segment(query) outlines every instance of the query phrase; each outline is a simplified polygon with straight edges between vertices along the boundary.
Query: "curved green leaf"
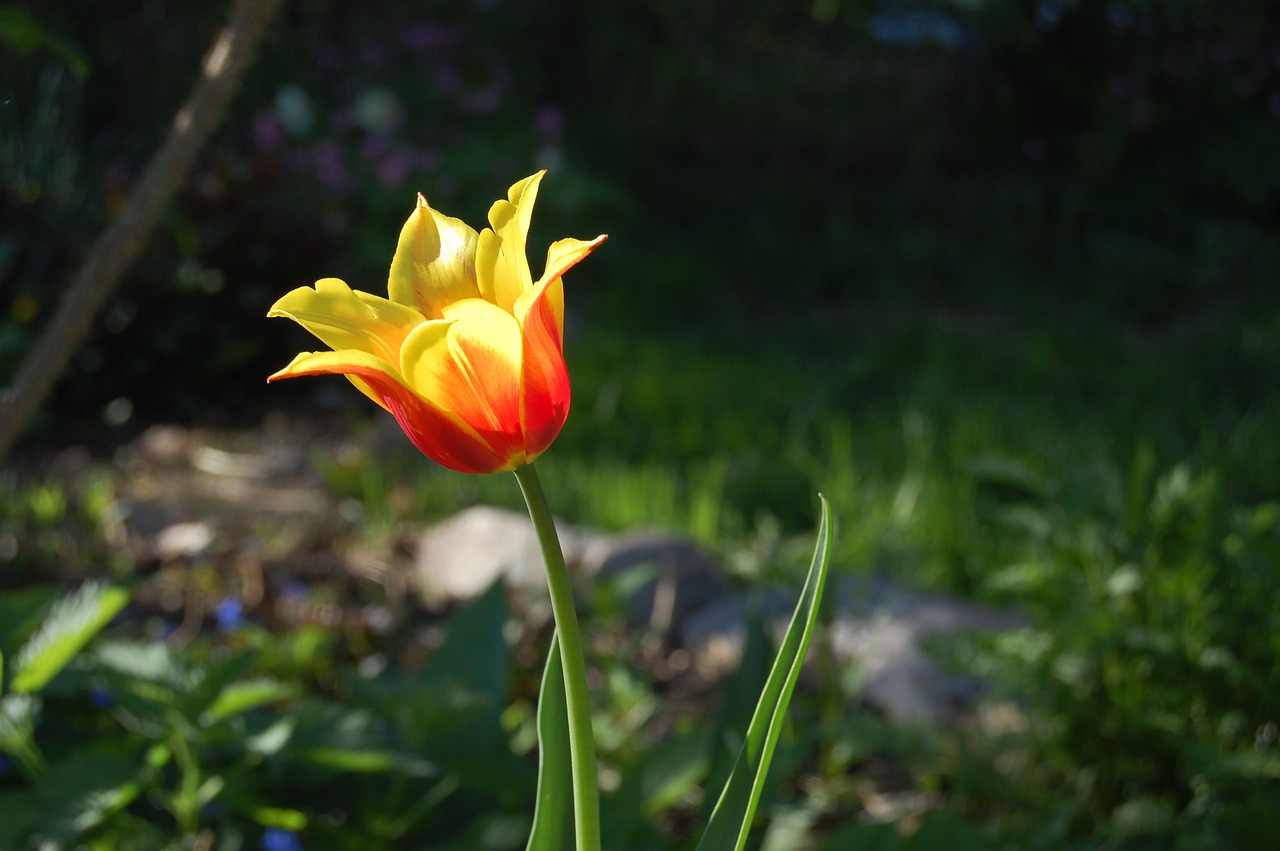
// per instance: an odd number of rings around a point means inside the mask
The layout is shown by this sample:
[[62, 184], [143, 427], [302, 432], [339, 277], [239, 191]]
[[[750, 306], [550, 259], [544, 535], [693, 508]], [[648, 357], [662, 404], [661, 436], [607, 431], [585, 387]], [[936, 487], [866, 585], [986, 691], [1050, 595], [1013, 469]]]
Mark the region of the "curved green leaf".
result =
[[740, 851], [745, 845], [784, 718], [814, 630], [827, 576], [832, 536], [830, 505], [820, 496], [822, 510], [816, 545], [806, 582], [747, 731], [746, 738], [697, 849], [701, 851]]
[[277, 702], [294, 696], [297, 690], [294, 685], [269, 678], [255, 678], [231, 683], [222, 689], [215, 700], [200, 716], [200, 723], [207, 727], [264, 705]]
[[90, 581], [73, 593], [55, 603], [50, 613], [38, 631], [25, 643], [12, 660], [10, 691], [21, 693], [36, 692], [44, 686], [74, 658], [96, 634], [102, 630], [128, 602], [128, 593], [121, 588]]
[[572, 781], [566, 693], [558, 642], [553, 635], [541, 688], [537, 714], [539, 749], [539, 768], [534, 821], [526, 851], [562, 851], [575, 847]]

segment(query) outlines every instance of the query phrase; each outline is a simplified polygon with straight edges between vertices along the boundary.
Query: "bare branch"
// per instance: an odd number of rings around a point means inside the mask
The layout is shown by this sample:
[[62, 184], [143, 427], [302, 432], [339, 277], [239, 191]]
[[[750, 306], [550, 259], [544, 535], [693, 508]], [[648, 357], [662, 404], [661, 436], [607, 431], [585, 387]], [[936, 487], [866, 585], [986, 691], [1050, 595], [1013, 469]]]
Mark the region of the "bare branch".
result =
[[177, 112], [170, 131], [118, 215], [103, 232], [67, 288], [51, 320], [10, 385], [0, 396], [0, 458], [7, 454], [87, 336], [96, 315], [115, 286], [146, 245], [162, 209], [176, 189], [205, 141], [220, 121], [248, 66], [267, 26], [281, 4], [281, 0], [236, 0], [228, 25], [220, 31], [203, 61], [201, 74], [189, 98]]

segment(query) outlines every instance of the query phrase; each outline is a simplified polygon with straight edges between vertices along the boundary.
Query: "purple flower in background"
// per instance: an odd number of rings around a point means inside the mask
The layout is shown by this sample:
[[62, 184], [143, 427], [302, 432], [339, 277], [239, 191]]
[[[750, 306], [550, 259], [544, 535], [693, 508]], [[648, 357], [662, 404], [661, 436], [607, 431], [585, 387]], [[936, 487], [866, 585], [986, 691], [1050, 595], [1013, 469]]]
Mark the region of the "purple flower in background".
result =
[[447, 65], [438, 69], [433, 76], [436, 88], [441, 94], [450, 95], [456, 94], [462, 88], [463, 80], [462, 74], [456, 66]]
[[510, 70], [498, 60], [491, 58], [488, 63], [489, 79], [481, 86], [462, 93], [458, 103], [460, 109], [471, 114], [483, 114], [496, 112], [502, 107], [506, 93], [512, 81]]
[[391, 154], [391, 142], [386, 135], [374, 133], [367, 136], [360, 146], [361, 155], [364, 160], [379, 160]]
[[343, 193], [349, 188], [350, 178], [344, 161], [341, 146], [336, 141], [328, 140], [316, 144], [311, 150], [312, 167], [317, 178], [323, 187], [335, 193]]
[[347, 57], [341, 48], [331, 45], [327, 45], [319, 50], [316, 57], [317, 65], [323, 70], [329, 72], [339, 72], [344, 70], [347, 64]]
[[218, 606], [216, 610], [216, 620], [218, 631], [226, 633], [233, 632], [243, 624], [243, 604], [237, 597], [226, 597]]
[[260, 151], [268, 153], [278, 150], [284, 143], [286, 136], [285, 127], [274, 112], [270, 110], [261, 110], [255, 116], [251, 125], [251, 137], [255, 148]]
[[401, 185], [418, 164], [418, 159], [412, 152], [405, 150], [398, 150], [391, 153], [378, 162], [375, 169], [378, 178], [385, 186], [390, 187]]
[[332, 129], [340, 131], [344, 131], [349, 130], [356, 126], [355, 111], [352, 105], [345, 104], [334, 109], [330, 116], [330, 120]]
[[302, 845], [296, 833], [292, 831], [276, 828], [269, 828], [264, 831], [260, 845], [261, 851], [302, 851]]
[[562, 139], [564, 127], [564, 116], [562, 111], [559, 107], [552, 105], [541, 107], [535, 114], [535, 127], [544, 144], [551, 145], [559, 145]]
[[460, 106], [466, 112], [474, 114], [489, 114], [497, 111], [503, 103], [503, 88], [496, 83], [491, 83], [470, 93], [462, 99]]
[[409, 26], [400, 33], [400, 44], [412, 53], [420, 53], [448, 46], [457, 39], [457, 28], [449, 25], [432, 22], [425, 22]]
[[296, 579], [291, 579], [284, 583], [280, 590], [280, 596], [284, 599], [294, 601], [301, 601], [306, 599], [309, 594], [309, 588], [305, 583]]

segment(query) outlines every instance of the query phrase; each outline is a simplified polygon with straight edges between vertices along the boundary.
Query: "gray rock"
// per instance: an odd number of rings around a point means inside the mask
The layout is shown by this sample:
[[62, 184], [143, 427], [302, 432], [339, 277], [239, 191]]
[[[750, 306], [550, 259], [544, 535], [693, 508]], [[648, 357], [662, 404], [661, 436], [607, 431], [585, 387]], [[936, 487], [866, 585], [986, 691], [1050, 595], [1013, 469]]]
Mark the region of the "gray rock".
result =
[[[567, 564], [577, 577], [612, 581], [624, 596], [630, 627], [657, 630], [688, 651], [699, 673], [719, 677], [735, 669], [742, 654], [749, 616], [757, 612], [778, 636], [787, 628], [798, 589], [774, 587], [746, 589], [732, 587], [719, 560], [689, 540], [661, 532], [645, 531], [612, 535], [557, 522]], [[1019, 615], [944, 596], [912, 592], [882, 578], [834, 577], [828, 591], [834, 615], [823, 636], [837, 662], [858, 669], [862, 701], [896, 722], [945, 725], [955, 722], [983, 689], [979, 680], [946, 672], [929, 655], [926, 645], [930, 639], [964, 632], [1005, 631], [1024, 625]], [[468, 509], [424, 531], [417, 542], [415, 568], [419, 591], [428, 603], [453, 603], [475, 597], [499, 577], [525, 598], [545, 596], [545, 570], [530, 519], [521, 513], [481, 506]]]
[[[609, 535], [556, 521], [568, 569], [576, 577], [606, 579], [625, 591], [628, 622], [634, 628], [650, 626], [665, 631], [724, 590], [723, 571], [715, 558], [685, 538], [649, 531]], [[523, 513], [476, 505], [424, 530], [414, 542], [414, 575], [420, 595], [429, 606], [451, 605], [477, 596], [500, 577], [518, 597], [541, 596], [545, 591], [545, 566], [530, 518]]]
[[794, 592], [777, 586], [735, 590], [709, 603], [679, 624], [677, 632], [680, 644], [689, 651], [695, 670], [703, 677], [717, 678], [731, 674], [739, 665], [746, 642], [747, 626], [752, 618], [762, 618], [773, 635], [780, 637], [786, 629], [795, 601]]
[[861, 700], [898, 723], [929, 723], [939, 725], [951, 723], [981, 691], [980, 681], [946, 673], [929, 657], [921, 643], [922, 634], [910, 621], [883, 614], [862, 618], [843, 614], [829, 628], [829, 639], [834, 657], [845, 663], [858, 666], [861, 676]]
[[[947, 673], [929, 656], [925, 644], [930, 637], [965, 632], [1004, 631], [1024, 625], [1019, 615], [951, 598], [908, 591], [883, 579], [835, 577], [828, 591], [834, 599], [832, 619], [824, 634], [836, 662], [858, 668], [861, 700], [895, 722], [946, 725], [954, 722], [982, 691], [983, 685], [978, 679]], [[794, 591], [775, 588], [742, 592], [718, 601], [697, 612], [681, 626], [681, 636], [701, 671], [733, 670], [741, 656], [748, 614], [753, 609], [763, 616], [775, 635], [780, 636], [788, 625], [795, 602]]]
[[[428, 605], [448, 605], [476, 597], [499, 578], [504, 579], [510, 589], [520, 594], [534, 593], [545, 587], [545, 568], [533, 526], [527, 514], [486, 506], [476, 506], [460, 512], [424, 530], [413, 546], [413, 573], [419, 593]], [[573, 564], [581, 547], [579, 533], [569, 526], [556, 521], [567, 563]]]
[[984, 685], [979, 679], [948, 673], [935, 663], [924, 646], [931, 637], [962, 633], [1007, 631], [1025, 625], [1020, 614], [975, 604], [955, 598], [906, 591], [882, 578], [841, 577], [834, 585], [836, 615], [828, 633], [834, 656], [862, 668], [862, 699], [893, 720], [906, 723], [949, 724], [981, 694]]
[[724, 594], [727, 588], [723, 568], [715, 557], [687, 539], [656, 531], [640, 531], [615, 535], [598, 535], [584, 542], [579, 566], [584, 574], [612, 582], [623, 591], [627, 600], [628, 622], [632, 628], [646, 628], [669, 634], [696, 612]]

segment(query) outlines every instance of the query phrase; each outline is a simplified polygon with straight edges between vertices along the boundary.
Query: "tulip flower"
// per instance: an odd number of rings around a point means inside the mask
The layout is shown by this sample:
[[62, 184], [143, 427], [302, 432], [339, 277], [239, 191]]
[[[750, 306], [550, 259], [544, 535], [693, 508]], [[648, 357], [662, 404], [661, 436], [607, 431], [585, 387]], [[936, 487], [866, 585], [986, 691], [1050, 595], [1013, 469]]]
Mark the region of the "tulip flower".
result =
[[[267, 314], [295, 319], [333, 350], [301, 354], [268, 380], [307, 375], [340, 374], [393, 415], [414, 445], [439, 464], [466, 473], [513, 472], [527, 503], [542, 553], [555, 627], [545, 669], [537, 716], [539, 747], [538, 788], [528, 851], [601, 851], [600, 802], [584, 651], [568, 571], [551, 510], [532, 461], [557, 438], [571, 404], [569, 382], [563, 354], [563, 274], [605, 240], [564, 239], [550, 245], [542, 277], [533, 281], [524, 247], [542, 171], [517, 183], [488, 212], [490, 227], [480, 232], [431, 208], [422, 196], [402, 230], [389, 274], [388, 299], [354, 290], [332, 277], [285, 294]], [[830, 508], [823, 499], [819, 539], [806, 583], [722, 792], [718, 797], [697, 851], [743, 851], [792, 694], [815, 627], [828, 568], [831, 539]], [[270, 828], [261, 847], [300, 847], [296, 834]]]
[[564, 304], [562, 275], [605, 240], [561, 239], [550, 246], [541, 278], [533, 280], [526, 256], [526, 238], [542, 171], [512, 185], [506, 200], [497, 200], [488, 211], [489, 227], [477, 233], [471, 227], [430, 207], [423, 195], [402, 229], [391, 265], [386, 298], [354, 290], [337, 278], [327, 278], [284, 295], [267, 314], [295, 320], [333, 350], [301, 353], [268, 381], [307, 375], [340, 374], [394, 416], [408, 438], [423, 454], [445, 467], [464, 473], [511, 472], [538, 457], [557, 438], [570, 407], [570, 385], [563, 353]]

